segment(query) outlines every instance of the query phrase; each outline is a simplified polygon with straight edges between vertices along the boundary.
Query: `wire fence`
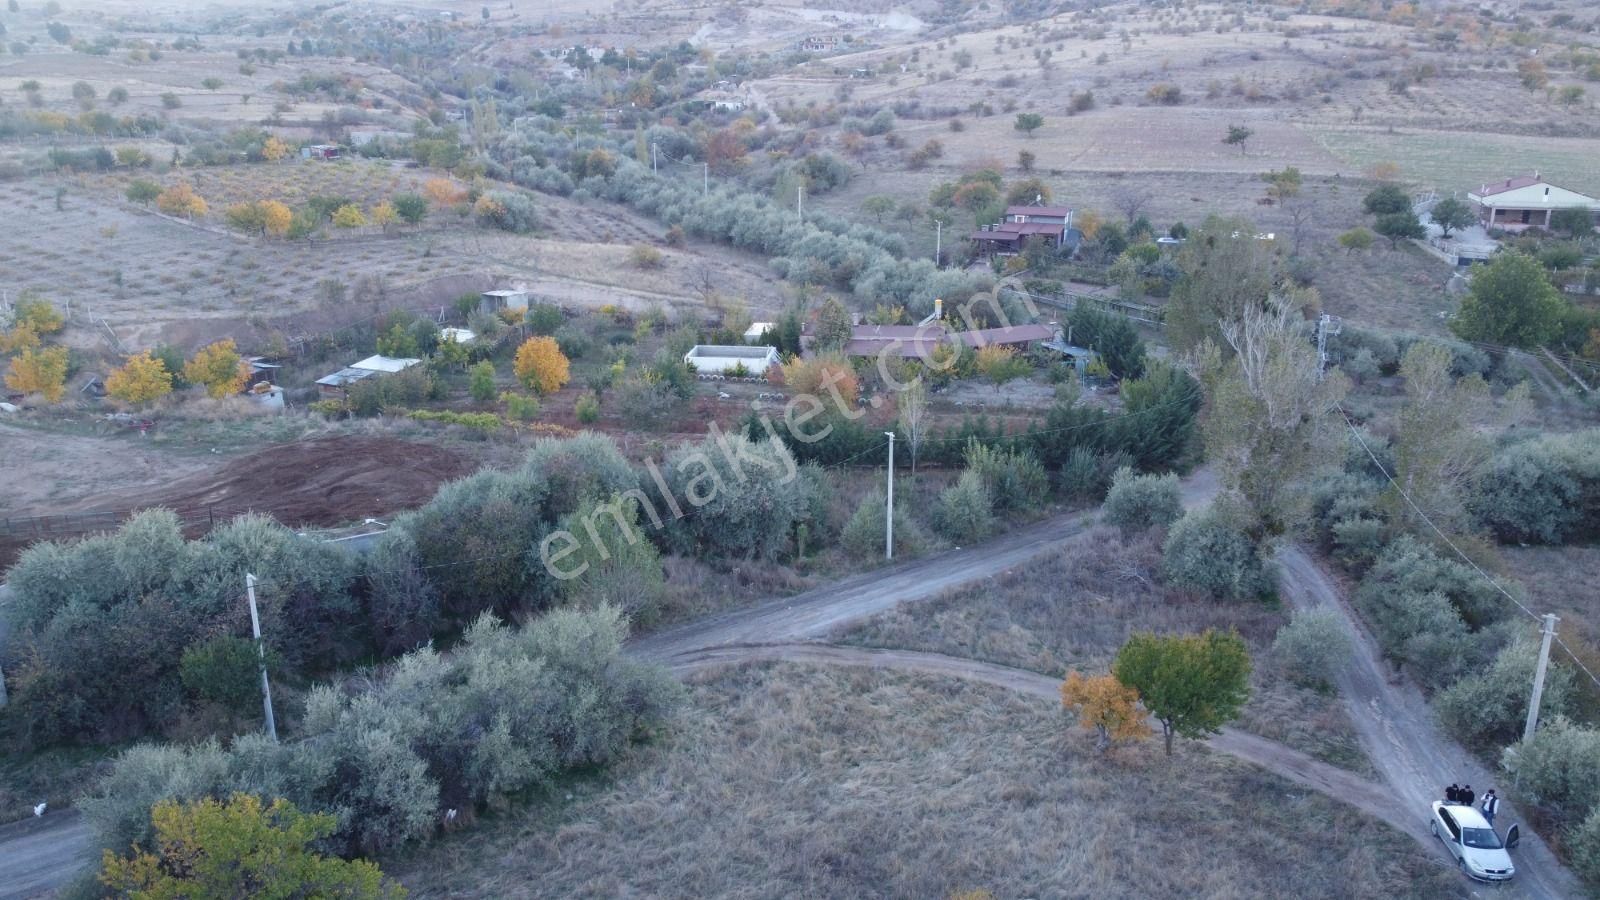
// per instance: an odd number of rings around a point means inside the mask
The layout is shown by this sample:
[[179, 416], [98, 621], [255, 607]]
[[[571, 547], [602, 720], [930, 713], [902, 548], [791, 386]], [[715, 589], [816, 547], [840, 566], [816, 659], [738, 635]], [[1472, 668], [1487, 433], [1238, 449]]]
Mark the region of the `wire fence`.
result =
[[[31, 516], [0, 516], [0, 538], [15, 540], [45, 540], [83, 535], [115, 530], [143, 508], [118, 509]], [[168, 507], [178, 518], [184, 531], [197, 530], [205, 532], [240, 515], [259, 511], [248, 507], [209, 504], [204, 506]]]

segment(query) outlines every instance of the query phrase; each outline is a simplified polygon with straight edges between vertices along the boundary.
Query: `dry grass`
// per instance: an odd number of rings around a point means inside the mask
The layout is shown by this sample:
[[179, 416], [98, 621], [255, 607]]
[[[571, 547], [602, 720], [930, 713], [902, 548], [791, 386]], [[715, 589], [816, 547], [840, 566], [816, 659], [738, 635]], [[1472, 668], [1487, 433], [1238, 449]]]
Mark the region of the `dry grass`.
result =
[[667, 743], [644, 748], [619, 768], [613, 782], [572, 785], [565, 808], [536, 807], [507, 815], [387, 866], [420, 897], [944, 897], [982, 887], [998, 897], [1290, 897], [1460, 897], [1462, 883], [1409, 839], [1326, 798], [1192, 746], [1168, 762], [1153, 742], [1103, 759], [1048, 706], [985, 686], [877, 672], [780, 666], [729, 670], [693, 687], [690, 706]]
[[995, 662], [1060, 677], [1070, 668], [1088, 672], [1106, 672], [1116, 651], [1133, 631], [1190, 632], [1211, 628], [1236, 628], [1250, 644], [1255, 661], [1251, 699], [1237, 725], [1340, 766], [1364, 773], [1373, 771], [1337, 699], [1289, 683], [1265, 651], [1286, 617], [1281, 610], [1257, 603], [1219, 603], [1176, 596], [1159, 584], [1159, 544], [1150, 534], [1124, 543], [1114, 530], [1101, 528], [1001, 577], [954, 590], [930, 602], [901, 606], [848, 633], [846, 642], [867, 646], [923, 650]]

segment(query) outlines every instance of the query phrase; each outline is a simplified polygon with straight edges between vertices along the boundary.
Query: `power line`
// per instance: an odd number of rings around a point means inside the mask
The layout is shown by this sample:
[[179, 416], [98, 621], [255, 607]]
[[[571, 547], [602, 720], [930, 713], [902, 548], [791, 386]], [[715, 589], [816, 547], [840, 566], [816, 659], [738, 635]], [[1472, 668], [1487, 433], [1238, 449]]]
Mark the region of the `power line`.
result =
[[1336, 403], [1335, 407], [1362, 448], [1387, 480], [1425, 523], [1465, 562], [1500, 593], [1533, 619], [1542, 620], [1541, 616], [1534, 612], [1509, 592], [1460, 549], [1434, 522], [1395, 479], [1372, 450], [1342, 405]]
[[1556, 642], [1567, 654], [1578, 667], [1595, 683], [1597, 687], [1600, 687], [1600, 678], [1581, 661], [1572, 649], [1571, 650], [1557, 634], [1554, 638]]

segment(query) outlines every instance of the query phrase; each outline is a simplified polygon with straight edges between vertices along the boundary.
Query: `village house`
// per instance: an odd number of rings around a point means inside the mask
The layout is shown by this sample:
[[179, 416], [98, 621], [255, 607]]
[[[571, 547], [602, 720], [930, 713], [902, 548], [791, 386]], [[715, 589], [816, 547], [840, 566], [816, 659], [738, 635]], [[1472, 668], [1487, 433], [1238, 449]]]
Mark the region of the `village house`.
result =
[[686, 365], [692, 366], [695, 372], [702, 375], [741, 373], [747, 377], [762, 376], [770, 367], [779, 363], [777, 348], [768, 346], [696, 345], [684, 355], [683, 360]]
[[322, 144], [305, 146], [301, 148], [301, 156], [305, 159], [317, 159], [328, 160], [341, 158], [343, 149], [336, 145]]
[[1072, 245], [1076, 240], [1077, 233], [1072, 227], [1073, 209], [1061, 206], [1027, 205], [1007, 207], [1001, 222], [983, 226], [969, 235], [979, 251], [988, 255], [1012, 255], [1022, 252], [1029, 239], [1047, 240], [1054, 247], [1059, 248]]
[[503, 309], [526, 310], [529, 304], [528, 294], [525, 290], [509, 289], [498, 289], [481, 292], [481, 310], [490, 313], [495, 313]]
[[1600, 200], [1544, 181], [1536, 171], [1532, 176], [1516, 176], [1501, 182], [1482, 185], [1478, 191], [1468, 193], [1467, 198], [1477, 212], [1481, 223], [1488, 228], [1497, 228], [1508, 231], [1520, 231], [1530, 227], [1549, 229], [1554, 211], [1570, 208], [1586, 209], [1600, 225]]

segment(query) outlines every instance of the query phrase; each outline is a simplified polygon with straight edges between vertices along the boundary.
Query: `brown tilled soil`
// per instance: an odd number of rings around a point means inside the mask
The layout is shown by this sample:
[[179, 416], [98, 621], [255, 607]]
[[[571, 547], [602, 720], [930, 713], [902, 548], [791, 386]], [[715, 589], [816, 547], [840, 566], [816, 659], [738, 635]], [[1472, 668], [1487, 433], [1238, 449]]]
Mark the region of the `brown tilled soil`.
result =
[[[436, 446], [376, 436], [334, 436], [275, 446], [233, 459], [216, 468], [183, 476], [159, 486], [129, 488], [98, 494], [91, 499], [56, 508], [17, 510], [15, 516], [46, 515], [71, 521], [72, 515], [160, 507], [176, 509], [194, 534], [202, 533], [208, 524], [249, 510], [269, 514], [292, 527], [342, 524], [386, 516], [425, 503], [441, 483], [472, 472], [478, 465], [466, 455]], [[69, 537], [71, 533], [54, 534], [0, 533], [0, 566], [9, 564], [22, 547], [41, 537]], [[72, 527], [65, 521], [55, 527]]]

